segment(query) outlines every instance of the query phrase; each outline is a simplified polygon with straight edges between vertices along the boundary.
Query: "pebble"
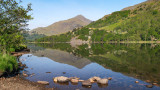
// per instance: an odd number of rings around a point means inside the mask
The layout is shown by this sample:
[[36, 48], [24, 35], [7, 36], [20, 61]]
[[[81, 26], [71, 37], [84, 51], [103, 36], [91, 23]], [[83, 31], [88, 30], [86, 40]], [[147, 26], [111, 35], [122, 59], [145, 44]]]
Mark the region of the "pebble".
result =
[[135, 81], [135, 83], [139, 83], [139, 81]]

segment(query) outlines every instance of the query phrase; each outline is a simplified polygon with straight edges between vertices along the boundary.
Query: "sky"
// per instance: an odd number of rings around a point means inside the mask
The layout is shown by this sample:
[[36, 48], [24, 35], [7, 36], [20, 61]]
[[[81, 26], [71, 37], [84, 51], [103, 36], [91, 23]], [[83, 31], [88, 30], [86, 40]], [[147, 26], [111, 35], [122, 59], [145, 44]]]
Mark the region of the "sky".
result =
[[30, 4], [31, 2], [33, 11], [30, 12], [30, 13], [34, 19], [28, 22], [28, 28], [32, 30], [33, 29], [39, 27], [45, 27], [50, 25], [54, 23], [62, 20], [66, 20], [74, 17], [78, 15], [82, 15], [87, 18], [93, 21], [97, 20], [101, 18], [106, 15], [116, 11], [118, 11], [126, 7], [135, 5], [136, 4], [146, 1], [147, 0], [22, 0], [22, 1], [21, 5], [25, 7], [29, 2]]

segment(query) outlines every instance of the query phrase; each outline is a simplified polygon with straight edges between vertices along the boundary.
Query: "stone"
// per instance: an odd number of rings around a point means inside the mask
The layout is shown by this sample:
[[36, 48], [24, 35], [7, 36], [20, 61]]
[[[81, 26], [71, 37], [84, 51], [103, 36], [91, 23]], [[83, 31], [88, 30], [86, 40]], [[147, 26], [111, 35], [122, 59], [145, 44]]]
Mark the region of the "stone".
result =
[[62, 83], [68, 82], [69, 80], [69, 78], [67, 77], [62, 76], [54, 78], [55, 83], [56, 81]]
[[80, 80], [79, 79], [81, 78], [74, 77], [70, 77], [69, 80], [74, 79]]
[[154, 86], [152, 85], [146, 85], [147, 88], [152, 88]]
[[57, 82], [57, 77], [53, 78], [53, 81], [56, 82]]
[[25, 77], [27, 77], [29, 76], [25, 73], [23, 73], [24, 78]]
[[135, 81], [135, 83], [139, 83], [139, 81]]
[[48, 73], [52, 73], [50, 72], [45, 72]]
[[96, 82], [95, 81], [95, 80], [96, 79], [92, 78], [87, 79], [92, 83]]
[[50, 83], [46, 81], [37, 81], [37, 83], [47, 85]]
[[63, 74], [66, 74], [66, 72], [63, 72]]
[[101, 79], [102, 78], [98, 77], [94, 76], [96, 77], [91, 77], [96, 81], [97, 81]]
[[152, 85], [157, 85], [157, 83], [152, 83]]
[[112, 80], [111, 76], [110, 78], [109, 76], [108, 80]]
[[79, 82], [83, 82], [85, 80], [79, 80]]
[[85, 86], [92, 86], [92, 83], [88, 80], [86, 80], [82, 82], [82, 85]]
[[108, 79], [101, 79], [97, 81], [99, 84], [108, 84]]
[[146, 80], [147, 84], [148, 83], [152, 82], [150, 80]]
[[80, 81], [76, 79], [71, 79], [71, 82], [74, 83], [78, 83]]

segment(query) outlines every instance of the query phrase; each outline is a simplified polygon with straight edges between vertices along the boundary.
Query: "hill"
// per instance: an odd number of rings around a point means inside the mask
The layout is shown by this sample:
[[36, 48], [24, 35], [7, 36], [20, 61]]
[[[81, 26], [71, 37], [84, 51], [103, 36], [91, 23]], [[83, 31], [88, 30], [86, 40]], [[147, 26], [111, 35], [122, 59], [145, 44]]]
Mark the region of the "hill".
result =
[[54, 23], [53, 24], [48, 26], [49, 27], [40, 27], [32, 30], [31, 33], [34, 32], [38, 33], [39, 34], [43, 34], [48, 36], [61, 34], [64, 33], [69, 32], [67, 31], [72, 31], [73, 29], [88, 25], [89, 24], [91, 23], [91, 20], [87, 19], [83, 16], [81, 15], [79, 15], [75, 17], [67, 20], [61, 21]]
[[[78, 39], [79, 39], [92, 42], [107, 42], [114, 41], [118, 42], [123, 41], [160, 41], [160, 26], [159, 28], [160, 22], [160, 0], [148, 0], [148, 1], [138, 4], [134, 6], [128, 7], [120, 11], [113, 12], [112, 14], [104, 16], [104, 17], [96, 21], [91, 23], [88, 25], [84, 27], [79, 29], [75, 29], [71, 32], [69, 32], [65, 34], [57, 36], [45, 37], [38, 40], [38, 41], [42, 42], [41, 41], [45, 42], [46, 41], [55, 42], [59, 41], [60, 42], [70, 41], [72, 37], [78, 37]], [[68, 37], [68, 39], [67, 39], [63, 37]]]

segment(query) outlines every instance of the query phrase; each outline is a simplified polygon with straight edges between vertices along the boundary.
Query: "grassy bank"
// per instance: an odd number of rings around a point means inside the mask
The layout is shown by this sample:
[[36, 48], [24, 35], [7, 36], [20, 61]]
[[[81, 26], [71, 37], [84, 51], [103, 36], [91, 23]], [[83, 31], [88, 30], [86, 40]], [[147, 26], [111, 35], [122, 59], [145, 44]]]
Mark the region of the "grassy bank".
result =
[[11, 72], [16, 69], [18, 68], [18, 64], [16, 58], [16, 57], [8, 55], [4, 55], [0, 54], [0, 71], [3, 72]]

